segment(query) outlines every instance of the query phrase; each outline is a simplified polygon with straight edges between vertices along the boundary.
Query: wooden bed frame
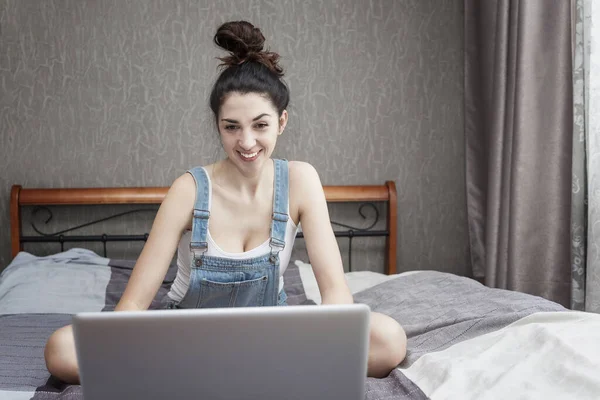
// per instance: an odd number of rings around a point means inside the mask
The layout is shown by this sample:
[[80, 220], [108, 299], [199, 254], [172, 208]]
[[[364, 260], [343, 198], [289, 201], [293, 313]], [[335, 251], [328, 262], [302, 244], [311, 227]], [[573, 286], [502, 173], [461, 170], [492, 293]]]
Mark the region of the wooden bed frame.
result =
[[[10, 210], [11, 232], [11, 247], [13, 259], [23, 248], [23, 240], [21, 225], [21, 206], [74, 205], [146, 204], [160, 204], [168, 191], [167, 187], [106, 188], [84, 188], [42, 189], [24, 188], [20, 185], [13, 185], [11, 191]], [[394, 181], [386, 181], [384, 185], [346, 186], [324, 186], [325, 195], [328, 202], [387, 202], [386, 232], [375, 236], [386, 236], [385, 274], [396, 274], [397, 208], [396, 188]], [[349, 237], [361, 236], [360, 232], [350, 230]]]

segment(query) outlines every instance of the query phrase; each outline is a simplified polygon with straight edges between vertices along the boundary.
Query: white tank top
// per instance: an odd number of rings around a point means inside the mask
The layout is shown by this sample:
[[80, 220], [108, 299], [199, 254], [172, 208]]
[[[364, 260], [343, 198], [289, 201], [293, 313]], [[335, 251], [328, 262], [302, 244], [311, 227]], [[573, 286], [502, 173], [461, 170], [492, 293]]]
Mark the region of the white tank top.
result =
[[[168, 295], [173, 300], [178, 302], [182, 300], [187, 291], [189, 286], [191, 266], [190, 263], [190, 251], [189, 247], [191, 238], [191, 230], [186, 230], [179, 242], [177, 252], [177, 273]], [[257, 247], [242, 253], [232, 253], [222, 250], [214, 241], [210, 233], [210, 223], [207, 233], [207, 241], [208, 247], [205, 255], [210, 256], [228, 259], [237, 260], [249, 259], [270, 253], [271, 249], [269, 244], [270, 238]], [[289, 263], [294, 243], [298, 228], [290, 217], [287, 221], [285, 239], [285, 245], [284, 249], [280, 251], [279, 256], [280, 263], [279, 270], [279, 291], [283, 290], [283, 275]], [[209, 211], [211, 206], [212, 194], [212, 184], [207, 172], [209, 188]]]

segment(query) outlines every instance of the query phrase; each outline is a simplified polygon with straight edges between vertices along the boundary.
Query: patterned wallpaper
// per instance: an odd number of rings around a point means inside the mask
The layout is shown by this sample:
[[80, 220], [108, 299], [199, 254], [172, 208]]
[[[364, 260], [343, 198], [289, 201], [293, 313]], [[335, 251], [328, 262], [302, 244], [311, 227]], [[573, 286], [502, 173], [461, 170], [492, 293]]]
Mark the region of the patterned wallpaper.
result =
[[[248, 19], [263, 30], [269, 47], [281, 54], [291, 92], [290, 122], [278, 145], [275, 156], [310, 162], [317, 168], [324, 184], [379, 184], [391, 179], [397, 183], [399, 228], [398, 254], [399, 270], [428, 269], [465, 273], [468, 269], [464, 173], [463, 106], [463, 0], [385, 0], [269, 1], [47, 0], [0, 0], [0, 226], [0, 269], [10, 261], [8, 200], [12, 183], [30, 187], [167, 186], [190, 166], [214, 162], [222, 156], [206, 99], [217, 73], [215, 56], [222, 55], [210, 41], [219, 23], [234, 19]], [[380, 270], [378, 255], [361, 261], [369, 269]]]

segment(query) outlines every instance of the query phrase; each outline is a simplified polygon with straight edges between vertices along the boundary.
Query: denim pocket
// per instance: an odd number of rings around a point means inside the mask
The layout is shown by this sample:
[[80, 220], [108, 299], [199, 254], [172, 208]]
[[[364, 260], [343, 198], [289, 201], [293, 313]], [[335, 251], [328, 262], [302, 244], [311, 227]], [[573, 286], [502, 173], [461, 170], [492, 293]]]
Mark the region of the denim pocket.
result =
[[219, 282], [210, 280], [205, 278], [200, 281], [200, 293], [197, 307], [202, 308], [231, 307], [249, 307], [262, 306], [264, 302], [264, 298], [268, 282], [268, 276], [264, 275], [257, 278], [247, 280], [228, 282]]

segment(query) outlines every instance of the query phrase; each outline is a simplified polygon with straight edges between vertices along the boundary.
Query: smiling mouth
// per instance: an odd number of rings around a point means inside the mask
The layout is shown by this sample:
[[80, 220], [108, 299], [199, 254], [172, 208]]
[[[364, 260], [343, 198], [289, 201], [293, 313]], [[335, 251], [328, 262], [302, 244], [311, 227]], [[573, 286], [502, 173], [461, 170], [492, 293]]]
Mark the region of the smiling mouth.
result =
[[240, 156], [241, 159], [245, 161], [254, 161], [258, 156], [261, 152], [263, 150], [259, 150], [259, 151], [251, 153], [243, 153], [239, 151], [237, 151]]

